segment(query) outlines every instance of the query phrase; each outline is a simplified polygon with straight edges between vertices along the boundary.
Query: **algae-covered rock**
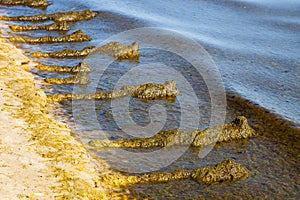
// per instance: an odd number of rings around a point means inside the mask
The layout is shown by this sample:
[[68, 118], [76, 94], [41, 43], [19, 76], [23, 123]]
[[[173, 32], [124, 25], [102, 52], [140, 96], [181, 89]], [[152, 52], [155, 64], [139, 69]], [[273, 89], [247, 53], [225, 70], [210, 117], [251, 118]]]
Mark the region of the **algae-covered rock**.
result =
[[179, 93], [178, 89], [176, 87], [176, 82], [173, 80], [169, 80], [171, 81], [168, 81], [164, 84], [156, 84], [150, 83], [141, 85], [136, 88], [133, 93], [132, 96], [143, 99], [153, 99], [171, 97], [176, 97]]
[[246, 118], [241, 115], [231, 122], [231, 123], [216, 127], [212, 127], [204, 130], [199, 130], [184, 132], [186, 131], [173, 130], [163, 131], [158, 133], [151, 137], [135, 138], [130, 139], [112, 140], [98, 140], [90, 141], [89, 143], [92, 147], [97, 148], [109, 147], [122, 148], [142, 148], [165, 147], [168, 145], [190, 145], [196, 147], [202, 147], [218, 142], [225, 142], [231, 140], [236, 140], [248, 138], [254, 135], [255, 132], [249, 125]]
[[50, 4], [46, 1], [48, 0], [1, 0], [0, 3], [0, 5], [11, 6], [27, 6], [33, 8], [39, 8], [43, 9], [48, 8], [46, 7]]
[[[229, 124], [226, 124], [221, 127], [214, 127], [206, 129], [202, 132], [198, 132], [192, 143], [192, 146], [201, 146], [208, 145], [214, 142], [226, 142], [231, 140], [248, 138], [254, 135], [255, 133], [254, 129], [251, 128], [248, 123], [246, 118], [243, 116], [239, 116]], [[221, 134], [217, 134], [215, 133], [220, 133], [221, 130]]]
[[82, 31], [80, 30], [79, 30], [75, 32], [69, 35], [68, 35], [61, 37], [46, 36], [37, 38], [33, 38], [17, 37], [12, 37], [8, 39], [13, 42], [22, 42], [32, 44], [36, 44], [51, 43], [55, 43], [74, 42], [78, 42], [91, 41], [91, 38]]
[[100, 47], [95, 50], [95, 53], [111, 55], [112, 56], [119, 59], [131, 59], [138, 58], [140, 54], [139, 48], [139, 44], [136, 42], [135, 42], [130, 45], [126, 45], [119, 42], [111, 42], [109, 43], [104, 45]]
[[134, 176], [132, 175], [128, 176], [121, 174], [107, 174], [99, 176], [99, 181], [105, 183], [109, 186], [125, 187], [130, 186], [135, 184], [156, 183], [165, 183], [171, 181], [178, 181], [183, 179], [187, 179], [189, 178], [200, 183], [208, 184], [226, 182], [237, 181], [249, 177], [250, 175], [245, 168], [231, 159], [228, 159], [214, 166], [201, 167], [191, 172], [186, 170], [177, 170], [171, 173], [163, 172], [157, 173], [145, 174]]
[[198, 182], [208, 184], [218, 183], [225, 182], [230, 182], [239, 180], [244, 179], [250, 176], [250, 175], [244, 167], [233, 160], [232, 159], [228, 159], [214, 166], [208, 166], [197, 169], [193, 171], [191, 175], [192, 179]]
[[118, 59], [136, 59], [139, 57], [140, 53], [138, 48], [138, 44], [139, 43], [135, 42], [131, 45], [125, 45], [118, 42], [113, 42], [106, 44], [97, 48], [93, 46], [89, 47], [87, 47], [81, 50], [67, 49], [64, 50], [59, 52], [34, 52], [30, 55], [35, 57], [39, 57], [64, 58], [68, 58], [85, 57], [92, 53], [97, 54], [103, 54], [112, 56]]
[[[97, 100], [105, 100], [114, 99], [126, 96], [130, 96], [138, 98], [153, 100], [154, 99], [158, 99], [171, 98], [169, 97], [175, 98], [179, 93], [176, 87], [176, 82], [172, 80], [168, 81], [163, 84], [145, 84], [138, 86], [125, 86], [118, 90], [110, 92], [98, 92], [94, 94], [61, 94], [49, 95], [48, 97], [48, 101], [51, 102], [56, 102], [66, 100], [88, 100], [92, 99]], [[140, 95], [143, 91], [142, 92], [143, 87], [146, 91], [144, 92], [148, 95]]]
[[32, 16], [0, 16], [0, 20], [15, 21], [33, 21], [31, 22], [43, 21], [52, 20], [58, 22], [64, 22], [62, 21], [69, 22], [75, 22], [83, 20], [89, 20], [95, 17], [98, 13], [94, 11], [90, 10], [85, 10], [83, 11], [75, 11], [63, 12], [59, 12], [51, 14], [44, 14]]
[[83, 58], [89, 55], [95, 48], [95, 46], [88, 46], [90, 47], [85, 47], [85, 48], [81, 50], [67, 49], [64, 50], [59, 52], [41, 52], [39, 51], [31, 53], [30, 55], [37, 58]]
[[37, 65], [35, 67], [40, 70], [46, 71], [50, 71], [62, 73], [69, 73], [86, 72], [91, 72], [92, 70], [87, 63], [83, 62], [81, 62], [77, 65], [72, 67], [64, 66], [53, 66], [45, 65], [40, 63]]
[[56, 31], [69, 31], [71, 29], [67, 22], [63, 21], [64, 22], [57, 22], [50, 24], [46, 25], [30, 26], [23, 26], [15, 25], [9, 26], [10, 29], [15, 32], [31, 31], [38, 30]]
[[89, 83], [90, 83], [90, 81], [88, 77], [88, 73], [87, 73], [82, 72], [77, 75], [72, 76], [68, 78], [47, 78], [46, 77], [45, 82], [52, 84], [76, 84], [85, 85]]

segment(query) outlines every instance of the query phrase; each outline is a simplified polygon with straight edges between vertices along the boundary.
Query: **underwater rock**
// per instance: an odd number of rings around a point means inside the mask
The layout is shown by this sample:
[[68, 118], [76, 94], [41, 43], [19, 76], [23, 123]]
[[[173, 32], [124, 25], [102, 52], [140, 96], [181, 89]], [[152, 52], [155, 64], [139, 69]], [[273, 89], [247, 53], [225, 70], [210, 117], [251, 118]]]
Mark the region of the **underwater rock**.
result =
[[84, 72], [80, 72], [79, 74], [72, 76], [68, 78], [47, 78], [46, 77], [45, 82], [52, 84], [76, 84], [85, 85], [89, 83], [90, 83], [90, 81], [88, 77], [88, 73]]
[[[56, 102], [66, 100], [89, 100], [93, 99], [98, 100], [105, 100], [114, 99], [126, 96], [130, 96], [138, 98], [153, 100], [156, 99], [171, 98], [175, 98], [179, 93], [179, 92], [176, 87], [176, 82], [172, 80], [171, 81], [167, 81], [163, 84], [145, 84], [138, 86], [124, 86], [119, 90], [114, 91], [110, 92], [98, 92], [94, 94], [60, 94], [50, 95], [47, 97], [49, 102]], [[139, 95], [137, 94], [143, 93], [142, 92], [143, 87], [146, 91], [147, 95]]]
[[250, 176], [250, 175], [245, 168], [231, 159], [226, 159], [226, 160], [214, 166], [201, 167], [191, 172], [184, 170], [177, 170], [171, 173], [161, 172], [163, 173], [155, 173], [139, 175], [135, 176], [131, 175], [127, 176], [122, 174], [107, 174], [99, 176], [99, 181], [104, 182], [107, 186], [127, 187], [135, 184], [156, 183], [165, 183], [171, 181], [178, 181], [183, 179], [187, 179], [189, 178], [199, 183], [210, 184], [216, 183], [237, 181], [243, 179], [245, 179]]
[[37, 58], [73, 58], [83, 58], [89, 55], [95, 48], [95, 46], [88, 46], [90, 47], [85, 47], [85, 48], [81, 50], [67, 49], [64, 50], [59, 52], [41, 52], [39, 51], [31, 53], [30, 55]]
[[87, 72], [87, 73], [92, 71], [92, 70], [87, 63], [83, 62], [81, 62], [77, 65], [72, 67], [62, 66], [53, 66], [45, 65], [40, 63], [34, 67], [38, 68], [37, 69], [45, 71], [49, 71], [63, 73], [74, 73], [83, 72]]
[[33, 8], [39, 8], [43, 9], [48, 8], [46, 7], [50, 4], [46, 1], [48, 0], [1, 0], [0, 3], [0, 5], [11, 6], [27, 6]]
[[89, 20], [95, 17], [95, 16], [99, 13], [91, 10], [85, 10], [83, 11], [75, 11], [63, 12], [59, 12], [51, 14], [44, 14], [32, 16], [0, 16], [0, 20], [13, 21], [34, 21], [32, 22], [42, 21], [53, 20], [57, 22], [64, 22], [62, 21], [69, 22], [75, 22], [85, 20]]
[[15, 25], [9, 26], [10, 29], [15, 32], [31, 31], [38, 30], [56, 31], [69, 31], [71, 29], [67, 22], [57, 22], [50, 24], [46, 25], [30, 26], [23, 26]]
[[46, 36], [37, 38], [32, 38], [16, 37], [12, 37], [8, 39], [12, 42], [22, 42], [32, 44], [36, 44], [51, 43], [55, 43], [74, 42], [78, 42], [91, 41], [91, 38], [87, 35], [81, 30], [79, 30], [77, 31], [72, 33], [72, 34], [61, 37]]
[[243, 116], [239, 116], [230, 123], [225, 125], [208, 128], [204, 130], [198, 130], [186, 132], [177, 130], [173, 130], [163, 131], [158, 133], [151, 137], [138, 138], [115, 140], [98, 140], [90, 141], [89, 145], [95, 148], [111, 147], [118, 148], [144, 148], [144, 149], [156, 147], [165, 147], [168, 145], [190, 145], [196, 147], [203, 147], [212, 144], [216, 142], [226, 142], [232, 140], [246, 139], [254, 135], [255, 131], [249, 125], [246, 118]]
[[135, 42], [130, 45], [126, 45], [119, 42], [111, 42], [109, 43], [104, 45], [100, 47], [95, 50], [95, 53], [100, 54], [105, 54], [110, 55], [116, 58], [121, 59], [131, 59], [138, 58], [140, 54], [138, 42]]

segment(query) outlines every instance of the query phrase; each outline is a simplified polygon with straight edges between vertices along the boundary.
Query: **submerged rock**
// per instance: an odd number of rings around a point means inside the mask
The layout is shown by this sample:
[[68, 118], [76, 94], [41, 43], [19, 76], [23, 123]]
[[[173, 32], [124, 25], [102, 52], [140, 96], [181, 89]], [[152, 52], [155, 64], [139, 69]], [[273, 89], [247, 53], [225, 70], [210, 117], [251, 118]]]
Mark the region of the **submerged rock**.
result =
[[106, 185], [111, 186], [123, 187], [130, 186], [135, 184], [156, 183], [163, 183], [171, 181], [176, 181], [189, 178], [199, 183], [210, 184], [216, 183], [237, 181], [243, 179], [245, 179], [250, 176], [250, 175], [245, 168], [231, 159], [226, 159], [226, 160], [214, 166], [201, 167], [191, 172], [184, 170], [177, 170], [171, 173], [161, 172], [163, 173], [158, 173], [146, 174], [135, 176], [128, 176], [120, 174], [106, 174], [99, 177], [100, 181], [106, 183]]
[[38, 30], [56, 31], [69, 31], [71, 29], [67, 22], [57, 22], [47, 25], [29, 26], [23, 26], [15, 25], [9, 26], [10, 29], [15, 32], [31, 31]]
[[255, 131], [249, 125], [246, 118], [243, 116], [239, 116], [234, 120], [230, 123], [225, 125], [208, 128], [204, 130], [198, 130], [186, 132], [177, 130], [173, 130], [163, 131], [158, 133], [151, 137], [138, 138], [115, 140], [98, 140], [90, 141], [88, 144], [95, 148], [111, 147], [118, 148], [144, 148], [165, 147], [168, 145], [190, 145], [196, 147], [202, 147], [218, 142], [218, 143], [232, 140], [245, 139], [250, 137], [254, 135]]
[[83, 58], [89, 55], [95, 48], [95, 46], [88, 46], [90, 47], [85, 47], [85, 48], [81, 50], [67, 49], [64, 50], [59, 52], [41, 52], [39, 51], [31, 53], [30, 55], [37, 58]]
[[57, 72], [64, 73], [69, 73], [86, 72], [91, 72], [92, 70], [87, 63], [83, 62], [81, 62], [77, 65], [72, 67], [62, 66], [53, 66], [45, 65], [40, 63], [37, 65], [35, 67], [40, 70], [47, 71]]
[[55, 43], [74, 42], [78, 42], [91, 41], [91, 38], [87, 35], [81, 30], [79, 30], [77, 31], [72, 33], [72, 34], [61, 37], [46, 36], [37, 38], [32, 38], [16, 37], [12, 37], [8, 39], [12, 42], [22, 42], [32, 44], [36, 44], [51, 43]]
[[46, 7], [50, 4], [46, 1], [48, 0], [1, 0], [0, 3], [0, 5], [11, 6], [27, 6], [33, 8], [39, 8], [43, 9], [48, 8]]
[[85, 10], [83, 11], [75, 11], [63, 12], [59, 12], [51, 14], [44, 14], [32, 16], [0, 16], [0, 20], [15, 21], [42, 21], [53, 20], [57, 22], [64, 22], [62, 21], [69, 22], [75, 22], [85, 20], [89, 20], [95, 17], [98, 13], [94, 11], [90, 10]]
[[[163, 84], [145, 84], [138, 86], [125, 86], [118, 90], [110, 92], [98, 92], [94, 94], [62, 94], [50, 95], [47, 97], [49, 102], [54, 102], [66, 100], [89, 100], [93, 99], [98, 100], [105, 100], [114, 99], [126, 96], [130, 96], [138, 98], [153, 100], [154, 99], [175, 98], [179, 93], [179, 92], [176, 87], [176, 82], [172, 80], [171, 81], [167, 81]], [[148, 91], [146, 95], [136, 95], [141, 93], [143, 88]], [[147, 87], [144, 87], [144, 85], [147, 85]]]

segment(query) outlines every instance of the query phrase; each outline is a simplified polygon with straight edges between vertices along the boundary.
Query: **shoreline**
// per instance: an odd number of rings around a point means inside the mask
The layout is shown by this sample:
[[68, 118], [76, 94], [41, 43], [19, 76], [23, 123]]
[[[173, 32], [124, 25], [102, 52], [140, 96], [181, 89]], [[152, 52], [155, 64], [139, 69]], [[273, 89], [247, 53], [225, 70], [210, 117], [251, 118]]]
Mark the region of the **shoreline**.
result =
[[[7, 123], [4, 122], [0, 132], [0, 137], [1, 150], [6, 151], [6, 148], [13, 147], [10, 152], [6, 152], [7, 156], [1, 172], [5, 178], [10, 177], [11, 181], [7, 180], [0, 185], [0, 196], [16, 190], [9, 188], [5, 188], [6, 183], [15, 181], [19, 184], [15, 187], [17, 191], [21, 192], [18, 198], [33, 198], [46, 199], [57, 198], [61, 199], [68, 198], [74, 199], [75, 198], [92, 199], [103, 198], [124, 198], [129, 196], [128, 192], [122, 191], [118, 188], [108, 189], [110, 185], [106, 187], [102, 186], [99, 182], [99, 174], [111, 174], [106, 163], [102, 162], [100, 157], [98, 160], [93, 159], [93, 155], [85, 148], [84, 144], [80, 142], [79, 137], [75, 134], [50, 111], [51, 118], [48, 114], [49, 108], [53, 108], [56, 106], [50, 104], [46, 106], [45, 96], [45, 92], [33, 86], [40, 84], [33, 79], [33, 74], [25, 72], [29, 70], [30, 62], [22, 53], [11, 45], [6, 46], [20, 52], [18, 53], [3, 53], [3, 58], [8, 58], [9, 67], [3, 66], [0, 60], [0, 76], [6, 77], [9, 74], [8, 81], [4, 81], [0, 88], [6, 88], [1, 94], [7, 93], [11, 94], [5, 102], [0, 103], [1, 113], [1, 119], [6, 119]], [[261, 142], [262, 144], [257, 151], [248, 150], [249, 154], [257, 155], [263, 151], [267, 153], [270, 148], [270, 152], [274, 150], [289, 162], [289, 166], [294, 166], [298, 162], [299, 156], [299, 149], [297, 142], [300, 135], [298, 128], [287, 120], [281, 119], [278, 115], [270, 113], [264, 108], [258, 106], [241, 97], [227, 91], [228, 119], [236, 115], [244, 115], [249, 119], [249, 123], [256, 129], [259, 134], [256, 138], [251, 139], [249, 143], [253, 144]], [[258, 163], [264, 160], [256, 160], [251, 158], [251, 163], [243, 162], [254, 171], [256, 164], [261, 167]], [[5, 175], [14, 165], [17, 172], [21, 167], [23, 171], [16, 175]], [[27, 172], [32, 179], [26, 178], [20, 185], [18, 181], [20, 176], [24, 177]], [[21, 191], [27, 180], [29, 186], [25, 192]], [[11, 164], [8, 162], [14, 154], [15, 163]], [[15, 135], [9, 137], [3, 133], [11, 132]], [[265, 139], [270, 140], [270, 146], [263, 142]], [[275, 167], [278, 163], [277, 159], [267, 161], [274, 162]], [[38, 165], [41, 171], [35, 174]], [[265, 176], [265, 171], [261, 171], [261, 175]], [[238, 185], [247, 184], [244, 182], [240, 182]], [[64, 116], [64, 112], [56, 111]], [[169, 193], [168, 187], [164, 192]], [[242, 195], [243, 191], [235, 194]], [[196, 187], [189, 192], [193, 193]], [[129, 192], [134, 196], [134, 191]], [[225, 189], [231, 186], [224, 186]], [[20, 67], [25, 69], [20, 71]], [[222, 146], [226, 149], [227, 145]], [[10, 124], [8, 128], [6, 124]], [[180, 181], [177, 185], [181, 185]], [[14, 127], [12, 132], [11, 127]], [[14, 141], [16, 137], [18, 140]], [[265, 150], [258, 150], [265, 148]], [[18, 163], [20, 159], [22, 162]], [[216, 189], [212, 187], [211, 190]]]
[[98, 178], [99, 172], [103, 173], [110, 172], [106, 163], [100, 161], [99, 159], [95, 160], [82, 143], [72, 136], [72, 130], [67, 127], [64, 123], [59, 122], [48, 116], [47, 112], [46, 95], [41, 89], [36, 88], [33, 75], [29, 71], [31, 62], [21, 51], [3, 39], [0, 39], [0, 55], [1, 59], [0, 66], [0, 92], [2, 97], [0, 101], [0, 116], [2, 123], [0, 127], [1, 162], [0, 175], [1, 179], [0, 184], [0, 196], [4, 197], [25, 199], [29, 198], [48, 199], [61, 199], [68, 198], [75, 199], [79, 198], [88, 199], [94, 199], [116, 197], [120, 194], [117, 190], [113, 191], [108, 189], [99, 183]]

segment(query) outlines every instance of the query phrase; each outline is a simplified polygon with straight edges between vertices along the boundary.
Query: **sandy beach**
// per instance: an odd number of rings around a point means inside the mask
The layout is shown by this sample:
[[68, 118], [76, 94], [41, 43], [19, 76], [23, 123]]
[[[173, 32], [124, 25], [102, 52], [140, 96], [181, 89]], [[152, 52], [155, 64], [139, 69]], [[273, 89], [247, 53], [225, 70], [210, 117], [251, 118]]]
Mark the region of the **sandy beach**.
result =
[[105, 172], [107, 167], [104, 162], [95, 161], [82, 144], [71, 135], [71, 130], [64, 124], [56, 121], [47, 115], [46, 96], [42, 90], [35, 87], [33, 75], [28, 72], [30, 65], [30, 60], [22, 54], [21, 50], [17, 49], [2, 38], [0, 41], [0, 93], [1, 97], [0, 102], [0, 118], [1, 122], [0, 127], [0, 195], [1, 199], [100, 199], [117, 195], [102, 186], [97, 180], [97, 176], [100, 171]]

